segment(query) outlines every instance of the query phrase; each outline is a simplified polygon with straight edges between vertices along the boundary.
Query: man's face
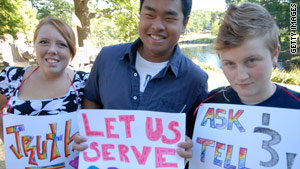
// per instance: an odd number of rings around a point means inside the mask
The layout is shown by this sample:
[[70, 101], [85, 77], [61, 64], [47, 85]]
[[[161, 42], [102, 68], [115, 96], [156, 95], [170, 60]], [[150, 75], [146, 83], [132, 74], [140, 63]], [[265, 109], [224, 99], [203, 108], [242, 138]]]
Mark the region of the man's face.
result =
[[155, 62], [160, 62], [168, 60], [171, 55], [172, 55], [174, 47], [177, 43], [180, 37], [180, 34], [184, 32], [186, 27], [187, 21], [183, 22], [183, 18], [182, 5], [181, 0], [145, 0], [142, 6], [140, 15], [139, 30], [139, 35], [143, 43], [139, 51], [144, 58], [150, 61]]
[[274, 55], [266, 46], [265, 38], [261, 37], [257, 37], [252, 39], [247, 40], [241, 45], [237, 47], [229, 49], [224, 49], [219, 53], [223, 71], [226, 77], [230, 83], [233, 88], [238, 94], [243, 103], [248, 104], [256, 104], [261, 102], [265, 100], [273, 94], [274, 90], [274, 86], [270, 80], [272, 72], [273, 66], [277, 63], [277, 59], [279, 51], [279, 46]]

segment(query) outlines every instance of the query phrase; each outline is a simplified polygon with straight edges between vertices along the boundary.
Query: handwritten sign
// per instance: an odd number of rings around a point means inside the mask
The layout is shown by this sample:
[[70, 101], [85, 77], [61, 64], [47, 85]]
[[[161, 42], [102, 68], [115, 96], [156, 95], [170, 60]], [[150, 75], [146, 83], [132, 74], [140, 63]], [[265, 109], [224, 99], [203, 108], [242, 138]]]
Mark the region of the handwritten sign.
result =
[[176, 152], [177, 144], [185, 141], [185, 114], [173, 113], [164, 113], [147, 111], [127, 110], [86, 110], [82, 109], [78, 115], [79, 125], [79, 130], [81, 135], [87, 138], [87, 143], [89, 147], [86, 151], [80, 153], [79, 168], [94, 169], [134, 169], [132, 168], [146, 169], [165, 168], [167, 169], [184, 168], [184, 159], [179, 156]]
[[222, 104], [204, 104], [198, 111], [194, 131], [193, 139], [194, 144], [193, 151], [193, 156], [189, 164], [190, 169], [208, 168], [211, 169], [275, 169], [300, 169], [300, 111], [295, 109], [272, 108], [268, 107]]
[[27, 116], [10, 114], [3, 116], [4, 132], [4, 146], [6, 162], [6, 168], [9, 169], [21, 168], [30, 169], [39, 169], [62, 168], [69, 168], [67, 169], [77, 168], [78, 164], [78, 159], [79, 153], [76, 151], [72, 151], [73, 137], [78, 130], [77, 117], [76, 113], [66, 113], [68, 114], [40, 116]]

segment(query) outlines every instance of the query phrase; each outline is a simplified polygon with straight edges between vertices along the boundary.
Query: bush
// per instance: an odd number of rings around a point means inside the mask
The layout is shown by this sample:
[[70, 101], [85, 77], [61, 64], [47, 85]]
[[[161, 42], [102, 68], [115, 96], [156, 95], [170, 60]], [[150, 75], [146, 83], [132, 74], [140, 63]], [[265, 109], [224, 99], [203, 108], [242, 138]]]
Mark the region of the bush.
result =
[[287, 71], [278, 69], [279, 68], [274, 69], [272, 75], [271, 79], [273, 82], [289, 84], [296, 85], [300, 86], [300, 70], [296, 67], [294, 67], [291, 71]]

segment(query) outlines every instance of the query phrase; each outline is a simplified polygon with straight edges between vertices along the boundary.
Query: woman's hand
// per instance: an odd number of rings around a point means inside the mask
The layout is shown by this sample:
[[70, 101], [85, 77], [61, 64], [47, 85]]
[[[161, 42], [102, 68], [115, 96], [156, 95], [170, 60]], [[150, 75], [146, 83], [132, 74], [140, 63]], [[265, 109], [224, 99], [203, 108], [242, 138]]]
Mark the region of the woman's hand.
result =
[[76, 133], [74, 137], [74, 140], [73, 149], [78, 151], [80, 151], [78, 152], [83, 151], [88, 148], [88, 145], [86, 144], [81, 145], [81, 143], [83, 143], [87, 141], [87, 139], [83, 137], [81, 137], [79, 133]]

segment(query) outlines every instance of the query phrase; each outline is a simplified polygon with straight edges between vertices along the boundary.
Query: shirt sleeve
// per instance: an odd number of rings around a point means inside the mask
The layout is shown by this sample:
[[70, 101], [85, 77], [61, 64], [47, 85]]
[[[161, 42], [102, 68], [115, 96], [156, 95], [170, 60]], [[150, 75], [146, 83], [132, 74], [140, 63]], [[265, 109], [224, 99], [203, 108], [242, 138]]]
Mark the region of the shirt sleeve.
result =
[[81, 71], [77, 71], [73, 83], [74, 86], [78, 95], [79, 102], [82, 103], [84, 94], [84, 90], [86, 83], [86, 82], [88, 78], [90, 73], [85, 72]]
[[0, 90], [1, 94], [6, 95], [4, 96], [9, 97], [13, 92], [19, 85], [21, 83], [23, 74], [25, 70], [22, 70], [22, 68], [11, 67], [9, 66], [2, 70], [2, 71], [0, 75]]
[[95, 102], [96, 103], [100, 103], [101, 101], [99, 93], [99, 82], [100, 74], [100, 59], [99, 55], [96, 59], [93, 66], [90, 74], [85, 87], [84, 90], [84, 97], [91, 101]]

